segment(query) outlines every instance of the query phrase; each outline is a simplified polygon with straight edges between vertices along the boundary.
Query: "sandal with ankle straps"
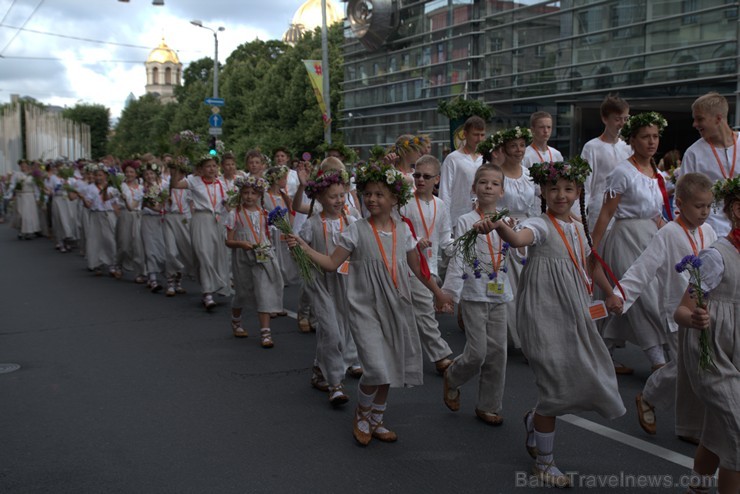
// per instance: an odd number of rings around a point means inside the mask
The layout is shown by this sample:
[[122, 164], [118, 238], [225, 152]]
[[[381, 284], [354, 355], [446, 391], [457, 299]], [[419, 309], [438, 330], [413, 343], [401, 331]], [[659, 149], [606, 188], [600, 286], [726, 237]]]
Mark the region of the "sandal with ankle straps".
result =
[[264, 348], [272, 348], [274, 345], [274, 343], [271, 336], [271, 331], [268, 329], [263, 329], [262, 328], [260, 337], [261, 339], [261, 346]]
[[384, 424], [383, 420], [376, 422], [373, 420], [373, 416], [377, 414], [381, 414], [382, 412], [378, 410], [372, 409], [370, 417], [370, 422], [372, 429], [372, 437], [377, 439], [383, 442], [396, 442], [398, 438], [396, 433], [388, 429]]
[[349, 401], [349, 397], [344, 393], [344, 389], [341, 383], [334, 386], [329, 387], [328, 391], [329, 399], [330, 404], [335, 407], [340, 406], [345, 404]]
[[358, 404], [354, 412], [353, 435], [356, 441], [365, 447], [371, 440], [373, 436], [373, 429], [370, 422], [371, 407], [364, 407]]
[[231, 322], [232, 332], [234, 337], [239, 338], [243, 338], [248, 337], [247, 331], [241, 327], [241, 322], [242, 320], [240, 316], [238, 319], [232, 318]]

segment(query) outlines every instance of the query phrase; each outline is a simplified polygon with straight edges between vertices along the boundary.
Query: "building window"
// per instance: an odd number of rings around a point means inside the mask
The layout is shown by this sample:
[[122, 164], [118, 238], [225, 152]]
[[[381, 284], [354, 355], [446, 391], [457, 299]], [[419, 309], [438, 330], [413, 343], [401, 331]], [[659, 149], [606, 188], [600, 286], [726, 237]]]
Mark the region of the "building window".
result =
[[698, 4], [697, 0], [682, 0], [682, 13], [684, 14], [681, 19], [682, 25], [695, 24], [698, 22], [698, 16], [694, 12], [698, 9]]
[[172, 83], [172, 76], [171, 69], [172, 68], [168, 67], [166, 68], [165, 69], [165, 84], [167, 85], [171, 85]]
[[157, 67], [154, 67], [152, 70], [152, 84], [156, 85], [160, 83], [159, 80], [159, 72]]

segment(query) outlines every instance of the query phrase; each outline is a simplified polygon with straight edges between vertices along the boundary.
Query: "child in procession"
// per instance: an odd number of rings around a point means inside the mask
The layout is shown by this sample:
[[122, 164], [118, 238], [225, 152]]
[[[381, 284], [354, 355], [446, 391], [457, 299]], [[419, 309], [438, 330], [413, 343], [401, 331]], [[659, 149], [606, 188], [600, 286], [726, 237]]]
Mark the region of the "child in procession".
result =
[[116, 213], [119, 208], [119, 192], [108, 184], [108, 169], [101, 163], [93, 166], [94, 183], [78, 190], [86, 207], [90, 212], [89, 224], [86, 233], [86, 253], [88, 269], [98, 275], [102, 275], [102, 266], [107, 266], [110, 274], [115, 275], [115, 261], [116, 245], [115, 241]]
[[553, 120], [550, 113], [542, 111], [531, 113], [530, 120], [530, 129], [532, 136], [532, 143], [527, 147], [522, 161], [522, 165], [529, 169], [535, 163], [563, 161], [563, 155], [556, 149], [547, 144], [552, 134]]
[[[507, 303], [513, 300], [511, 286], [505, 274], [506, 254], [508, 247], [495, 231], [484, 235], [477, 235], [474, 266], [467, 265], [462, 252], [458, 251], [449, 263], [443, 290], [451, 294], [456, 301], [464, 300], [461, 310], [465, 326], [466, 343], [462, 355], [455, 358], [444, 374], [443, 391], [443, 401], [451, 411], [458, 411], [460, 407], [460, 387], [480, 373], [475, 415], [487, 424], [496, 426], [503, 423], [502, 405], [507, 357], [507, 334], [506, 325]], [[497, 165], [483, 164], [476, 172], [472, 189], [477, 199], [477, 209], [458, 218], [456, 232], [467, 232], [478, 222], [497, 211], [497, 204], [505, 191], [503, 170]]]
[[144, 247], [146, 269], [148, 277], [148, 287], [152, 293], [157, 293], [163, 289], [158, 280], [158, 275], [165, 272], [165, 249], [163, 225], [163, 216], [165, 212], [165, 201], [169, 195], [166, 187], [161, 178], [162, 165], [154, 161], [150, 161], [143, 164], [141, 168], [142, 172], [144, 193], [142, 200], [141, 236]]
[[[185, 294], [186, 292], [182, 285], [183, 274], [193, 275], [194, 265], [194, 259], [190, 233], [190, 224], [192, 217], [190, 191], [186, 189], [170, 189], [169, 199], [165, 202], [166, 212], [164, 219], [165, 267], [167, 279], [166, 296], [171, 297], [177, 294]], [[185, 179], [190, 171], [190, 167], [185, 158], [179, 157], [169, 163], [168, 167], [170, 171], [170, 183], [177, 183]]]
[[296, 237], [291, 235], [292, 242], [299, 244], [320, 267], [327, 271], [336, 271], [350, 256], [347, 297], [354, 302], [349, 307], [350, 326], [358, 351], [364, 373], [359, 384], [358, 403], [354, 416], [353, 436], [362, 445], [366, 445], [374, 438], [386, 442], [395, 442], [398, 435], [383, 424], [389, 388], [421, 385], [423, 380], [420, 342], [413, 317], [411, 293], [407, 272], [411, 271], [434, 293], [438, 306], [447, 307], [453, 300], [441, 291], [434, 281], [421, 277], [416, 245], [406, 224], [392, 218], [392, 210], [406, 203], [411, 196], [409, 184], [405, 181], [402, 174], [389, 165], [373, 163], [358, 169], [356, 181], [371, 217], [351, 224], [337, 240], [337, 248], [329, 255], [318, 252]]
[[141, 221], [142, 201], [144, 194], [144, 186], [140, 183], [139, 170], [141, 163], [137, 160], [128, 160], [123, 162], [122, 167], [125, 179], [121, 185], [121, 206], [116, 227], [116, 240], [117, 248], [115, 277], [121, 279], [123, 270], [132, 271], [136, 274], [135, 282], [142, 284], [146, 282], [144, 274], [146, 270], [144, 249], [141, 234]]
[[[555, 466], [553, 452], [556, 416], [592, 410], [611, 420], [625, 413], [614, 370], [606, 347], [593, 320], [598, 312], [607, 312], [601, 303], [592, 303], [592, 283], [587, 274], [586, 259], [589, 254], [590, 238], [583, 225], [572, 219], [571, 207], [579, 197], [583, 200], [583, 184], [591, 168], [583, 160], [576, 158], [568, 162], [536, 164], [530, 170], [533, 179], [540, 186], [547, 209], [543, 215], [523, 221], [516, 232], [503, 221], [482, 221], [477, 228], [481, 234], [494, 230], [513, 248], [529, 246], [528, 261], [523, 270], [517, 295], [517, 310], [522, 349], [534, 374], [538, 392], [537, 406], [525, 415], [526, 440], [527, 452], [536, 460], [531, 472], [543, 483], [561, 487], [570, 485], [570, 479]], [[611, 293], [611, 287], [601, 269], [594, 269], [594, 281], [607, 293]], [[620, 310], [621, 302], [614, 294], [606, 299], [606, 307], [614, 311]]]
[[231, 321], [233, 335], [238, 338], [247, 337], [248, 333], [242, 326], [242, 310], [245, 305], [255, 306], [260, 326], [260, 340], [262, 348], [270, 348], [274, 346], [270, 326], [270, 314], [281, 311], [283, 306], [283, 280], [275, 258], [275, 252], [270, 240], [270, 232], [267, 222], [267, 213], [263, 207], [263, 195], [268, 185], [264, 178], [250, 176], [236, 181], [240, 202], [229, 214], [226, 222], [227, 234], [225, 245], [232, 249], [232, 270], [235, 292], [232, 302]]

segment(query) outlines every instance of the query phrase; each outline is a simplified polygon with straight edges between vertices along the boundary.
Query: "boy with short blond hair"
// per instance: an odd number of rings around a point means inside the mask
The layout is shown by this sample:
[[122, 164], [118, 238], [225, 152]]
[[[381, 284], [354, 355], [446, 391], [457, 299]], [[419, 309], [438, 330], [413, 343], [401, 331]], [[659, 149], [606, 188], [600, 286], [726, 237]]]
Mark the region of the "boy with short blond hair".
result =
[[[648, 379], [642, 392], [636, 396], [639, 423], [648, 434], [656, 434], [655, 407], [670, 409], [671, 405], [676, 404], [676, 434], [681, 437], [698, 437], [701, 431], [702, 419], [702, 410], [695, 405], [700, 402], [694, 398], [687, 376], [681, 374], [684, 366], [680, 364], [678, 326], [672, 317], [688, 285], [688, 273], [678, 273], [674, 267], [687, 255], [698, 255], [701, 250], [710, 246], [716, 241], [717, 235], [707, 221], [713, 202], [712, 183], [704, 174], [688, 173], [679, 178], [676, 188], [676, 205], [680, 212], [674, 221], [668, 223], [658, 231], [645, 250], [619, 281], [626, 295], [623, 308], [626, 313], [650, 282], [657, 277], [660, 294], [660, 310], [667, 335], [669, 362], [655, 371]], [[613, 293], [622, 298], [620, 290], [616, 286]]]
[[483, 162], [482, 156], [477, 152], [477, 145], [486, 138], [486, 129], [485, 122], [481, 117], [474, 116], [467, 119], [463, 128], [465, 143], [461, 148], [450, 153], [444, 160], [441, 169], [439, 192], [439, 198], [443, 200], [448, 210], [450, 218], [457, 218], [471, 211], [473, 207], [471, 190], [475, 173], [478, 168]]
[[[451, 222], [447, 208], [441, 199], [433, 195], [435, 185], [439, 183], [441, 166], [437, 158], [430, 155], [423, 155], [416, 162], [412, 176], [415, 184], [414, 198], [401, 208], [401, 215], [411, 220], [418, 242], [418, 246], [430, 269], [431, 275], [437, 277], [439, 261], [443, 252], [450, 254], [453, 240]], [[410, 284], [413, 303], [413, 308], [422, 347], [429, 360], [435, 363], [436, 371], [442, 375], [452, 361], [448, 358], [452, 352], [446, 341], [442, 338], [435, 315], [434, 302], [430, 291], [411, 273]]]
[[558, 150], [547, 145], [552, 133], [553, 121], [550, 113], [542, 111], [538, 111], [533, 113], [530, 117], [530, 128], [533, 137], [532, 142], [526, 149], [522, 163], [528, 169], [535, 163], [556, 162], [563, 161], [563, 156]]

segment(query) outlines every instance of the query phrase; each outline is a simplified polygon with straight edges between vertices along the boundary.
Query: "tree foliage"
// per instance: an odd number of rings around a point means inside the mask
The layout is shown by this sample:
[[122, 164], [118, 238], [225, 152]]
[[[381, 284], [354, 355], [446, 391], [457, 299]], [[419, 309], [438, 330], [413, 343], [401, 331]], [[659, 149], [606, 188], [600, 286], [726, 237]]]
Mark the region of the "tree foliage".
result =
[[[314, 153], [324, 140], [321, 112], [302, 60], [306, 59], [321, 60], [321, 37], [319, 29], [304, 35], [294, 47], [277, 40], [264, 41], [256, 40], [242, 44], [229, 55], [219, 73], [219, 94], [225, 101], [225, 106], [219, 109], [224, 120], [222, 139], [228, 149], [242, 156], [250, 148], [259, 148], [268, 154], [278, 147], [286, 147], [296, 153], [307, 151]], [[175, 88], [176, 103], [164, 105], [155, 97], [146, 95], [123, 111], [111, 143], [111, 150], [124, 159], [134, 153], [171, 151], [170, 139], [176, 133], [187, 128], [203, 136], [208, 134], [208, 118], [212, 111], [203, 101], [213, 93], [213, 59], [206, 57], [193, 62], [183, 71], [183, 86]], [[342, 24], [336, 24], [329, 29], [329, 48], [332, 115], [337, 116], [341, 106], [340, 88], [343, 80], [341, 47], [343, 42]], [[333, 132], [333, 139], [341, 140], [341, 133]]]
[[107, 154], [108, 148], [108, 136], [110, 129], [110, 110], [105, 106], [98, 104], [93, 104], [77, 103], [74, 107], [64, 109], [62, 113], [63, 117], [78, 123], [88, 124], [90, 128], [91, 146], [91, 156], [94, 158], [100, 158]]

